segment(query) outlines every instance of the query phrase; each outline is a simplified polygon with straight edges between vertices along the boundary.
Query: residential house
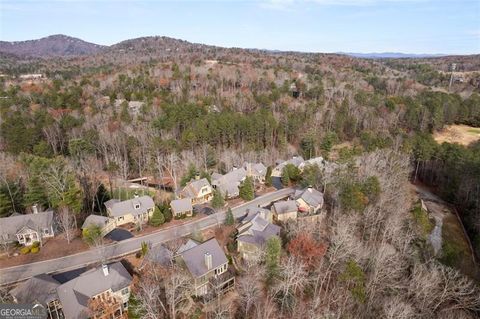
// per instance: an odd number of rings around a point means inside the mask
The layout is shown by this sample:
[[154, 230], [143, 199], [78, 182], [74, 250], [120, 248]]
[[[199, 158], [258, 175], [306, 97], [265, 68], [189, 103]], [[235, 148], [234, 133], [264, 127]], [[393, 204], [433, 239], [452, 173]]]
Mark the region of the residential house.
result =
[[237, 229], [238, 233], [237, 238], [237, 249], [241, 256], [246, 260], [255, 260], [259, 258], [262, 249], [268, 239], [274, 236], [279, 236], [281, 227], [270, 223], [262, 216], [266, 215], [261, 211], [254, 214], [250, 214], [245, 218]]
[[104, 236], [113, 230], [116, 226], [116, 222], [114, 218], [107, 217], [99, 215], [91, 214], [85, 220], [81, 228], [82, 230], [87, 228], [92, 225], [95, 225], [100, 227], [102, 236]]
[[304, 163], [304, 159], [300, 156], [295, 156], [290, 159], [290, 160], [279, 163], [278, 165], [273, 168], [272, 172], [272, 176], [277, 177], [281, 177], [283, 169], [287, 164], [291, 164], [298, 168]]
[[18, 241], [18, 243], [26, 246], [30, 246], [35, 242], [43, 243], [43, 239], [54, 237], [54, 230], [53, 211], [51, 210], [40, 212], [38, 211], [38, 207], [34, 205], [32, 214], [15, 214], [11, 216], [0, 219], [0, 239], [4, 242], [13, 242]]
[[184, 198], [182, 199], [172, 200], [170, 204], [172, 213], [174, 217], [188, 216], [189, 217], [193, 215], [193, 211], [192, 202], [191, 198]]
[[197, 243], [191, 248], [184, 251], [179, 254], [181, 259], [192, 276], [195, 289], [195, 296], [204, 296], [208, 294], [223, 293], [234, 288], [235, 278], [228, 273], [228, 261], [226, 256], [215, 238], [213, 238], [200, 244]]
[[247, 176], [246, 170], [242, 167], [240, 168], [235, 168], [227, 174], [223, 175], [216, 173], [212, 174], [212, 186], [221, 192], [221, 194], [228, 198], [233, 198], [238, 197], [240, 192], [239, 187], [244, 180]]
[[213, 191], [211, 186], [209, 182], [205, 177], [201, 179], [195, 179], [191, 181], [180, 191], [179, 196], [181, 198], [190, 198], [193, 205], [202, 204], [207, 202], [211, 200], [213, 196]]
[[274, 220], [284, 222], [290, 219], [296, 219], [298, 210], [296, 202], [293, 200], [287, 200], [285, 201], [279, 201], [274, 203], [271, 208]]
[[62, 308], [57, 295], [57, 289], [61, 284], [49, 274], [42, 274], [33, 277], [18, 285], [9, 292], [15, 303], [26, 304], [37, 303], [43, 305], [47, 311], [48, 318], [57, 319], [63, 318]]
[[115, 225], [117, 226], [129, 223], [142, 224], [147, 222], [152, 215], [154, 210], [155, 206], [153, 199], [149, 196], [145, 195], [140, 197], [136, 196], [132, 199], [121, 201], [117, 199], [112, 199], [108, 201], [104, 204], [107, 209], [107, 215], [115, 220]]
[[81, 274], [77, 277], [58, 286], [56, 290], [66, 319], [84, 319], [88, 318], [97, 319], [105, 319], [124, 318], [130, 296], [130, 290], [132, 282], [132, 277], [120, 261], [108, 265], [104, 265], [98, 268], [87, 271]]
[[315, 214], [323, 207], [324, 202], [324, 198], [323, 193], [311, 187], [309, 187], [301, 191], [300, 190], [295, 192], [294, 197], [296, 201], [299, 211], [304, 213]]
[[253, 178], [254, 182], [261, 183], [265, 183], [265, 178], [267, 170], [267, 168], [264, 164], [260, 163], [253, 163], [245, 162], [243, 166], [246, 172], [246, 175]]

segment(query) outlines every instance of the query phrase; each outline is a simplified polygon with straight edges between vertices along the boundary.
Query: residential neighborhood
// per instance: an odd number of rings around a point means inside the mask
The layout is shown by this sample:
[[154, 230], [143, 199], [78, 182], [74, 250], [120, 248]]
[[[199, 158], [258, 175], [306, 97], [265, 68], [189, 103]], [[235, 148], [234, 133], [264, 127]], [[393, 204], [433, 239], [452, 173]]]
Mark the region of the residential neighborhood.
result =
[[[163, 225], [166, 216], [163, 212], [170, 211], [174, 220], [198, 220], [195, 207], [210, 207], [214, 192], [218, 191], [224, 198], [225, 206], [212, 210], [215, 215], [224, 214], [222, 225], [216, 224], [218, 228], [230, 232], [229, 239], [213, 236], [208, 239], [194, 238], [208, 232], [208, 228], [199, 233], [191, 232], [188, 237], [168, 238], [165, 242], [152, 245], [144, 241], [138, 248], [136, 256], [141, 258], [142, 262], [132, 264], [130, 258], [109, 262], [100, 257], [96, 263], [71, 275], [40, 273], [14, 285], [9, 294], [15, 302], [39, 302], [47, 308], [49, 318], [122, 318], [128, 312], [131, 294], [133, 278], [158, 267], [171, 271], [184, 271], [191, 286], [191, 294], [206, 306], [213, 300], [222, 300], [230, 292], [235, 290], [235, 279], [243, 263], [258, 263], [264, 258], [267, 241], [280, 237], [282, 225], [305, 215], [315, 215], [322, 209], [324, 202], [323, 193], [310, 187], [285, 191], [272, 189], [266, 192], [264, 196], [281, 192], [279, 197], [261, 202], [262, 207], [251, 208], [248, 200], [237, 207], [246, 207], [235, 211], [237, 216], [228, 217], [232, 213], [229, 202], [238, 203], [246, 178], [251, 178], [256, 190], [266, 189], [267, 167], [261, 163], [245, 163], [239, 168], [235, 168], [223, 175], [213, 172], [211, 182], [206, 178], [194, 178], [174, 193], [169, 205], [160, 210], [151, 195], [140, 195], [137, 186], [129, 199], [110, 199], [104, 202], [103, 214], [89, 214], [84, 220], [80, 228], [86, 241], [96, 230], [98, 234], [93, 248], [108, 244], [119, 230], [129, 232], [135, 231], [132, 238], [142, 239], [142, 229], [149, 229], [160, 211]], [[25, 245], [32, 245], [37, 242], [48, 247], [48, 239], [64, 236], [65, 230], [53, 210], [39, 211], [38, 206], [33, 206], [31, 214], [15, 215], [1, 219], [2, 238]], [[131, 239], [117, 239], [119, 244], [126, 243]], [[171, 244], [182, 240], [184, 244]], [[155, 235], [155, 230], [151, 229], [151, 236]]]

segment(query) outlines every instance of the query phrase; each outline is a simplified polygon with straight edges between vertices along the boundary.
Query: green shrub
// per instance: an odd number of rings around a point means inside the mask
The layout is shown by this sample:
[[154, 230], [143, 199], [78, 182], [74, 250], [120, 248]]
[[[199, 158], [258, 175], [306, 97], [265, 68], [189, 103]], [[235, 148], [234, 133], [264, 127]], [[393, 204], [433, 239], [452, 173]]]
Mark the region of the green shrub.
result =
[[40, 249], [39, 247], [32, 247], [30, 251], [32, 254], [38, 253]]
[[149, 222], [152, 226], [157, 227], [161, 225], [165, 222], [165, 218], [161, 210], [158, 206], [155, 206], [154, 212], [150, 218]]
[[20, 253], [24, 255], [30, 253], [31, 249], [31, 247], [27, 246], [24, 247], [20, 249]]
[[34, 243], [33, 241], [32, 248], [36, 248], [40, 246], [40, 242], [39, 241], [35, 241]]
[[423, 210], [419, 204], [417, 205], [416, 205], [412, 211], [412, 213], [414, 220], [419, 227], [421, 232], [421, 236], [425, 237], [431, 233], [434, 227], [434, 223], [430, 220], [427, 212]]

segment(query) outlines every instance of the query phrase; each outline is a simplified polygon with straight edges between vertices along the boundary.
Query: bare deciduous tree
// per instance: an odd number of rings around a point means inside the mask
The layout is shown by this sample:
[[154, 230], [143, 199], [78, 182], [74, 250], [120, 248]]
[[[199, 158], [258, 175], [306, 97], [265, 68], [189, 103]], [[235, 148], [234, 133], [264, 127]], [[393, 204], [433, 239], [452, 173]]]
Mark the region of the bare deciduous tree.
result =
[[58, 226], [60, 229], [64, 234], [68, 244], [70, 244], [71, 240], [72, 240], [75, 233], [77, 227], [75, 214], [67, 207], [64, 206], [59, 209], [59, 211], [56, 216]]

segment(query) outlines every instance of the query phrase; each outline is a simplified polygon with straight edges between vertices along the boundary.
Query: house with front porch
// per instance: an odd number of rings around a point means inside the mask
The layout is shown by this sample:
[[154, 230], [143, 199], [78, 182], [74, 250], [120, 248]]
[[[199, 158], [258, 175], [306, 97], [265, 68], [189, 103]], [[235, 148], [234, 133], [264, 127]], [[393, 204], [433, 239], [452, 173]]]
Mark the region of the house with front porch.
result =
[[189, 198], [191, 199], [192, 205], [202, 204], [210, 201], [213, 197], [213, 191], [211, 186], [209, 182], [205, 177], [201, 179], [195, 179], [188, 182], [184, 188], [178, 193], [178, 197], [182, 199]]
[[146, 223], [153, 214], [155, 206], [153, 199], [149, 196], [145, 195], [146, 196], [136, 196], [132, 199], [121, 201], [117, 199], [112, 199], [104, 203], [107, 210], [108, 217], [113, 218], [116, 226], [118, 226], [130, 223], [138, 224], [142, 224]]
[[228, 272], [228, 260], [225, 254], [216, 239], [213, 238], [202, 243], [191, 241], [189, 248], [179, 253], [179, 258], [182, 260], [192, 277], [195, 294], [198, 297], [215, 294], [222, 294], [233, 289], [235, 282], [235, 277]]
[[172, 213], [175, 218], [178, 218], [184, 216], [190, 217], [193, 216], [192, 198], [184, 198], [182, 199], [172, 200], [170, 204]]
[[250, 177], [257, 183], [261, 183], [261, 184], [265, 183], [265, 179], [267, 170], [267, 167], [262, 163], [255, 163], [245, 162], [243, 166], [246, 172], [246, 175]]
[[298, 207], [298, 210], [303, 213], [312, 214], [316, 214], [323, 206], [324, 202], [324, 198], [323, 193], [311, 187], [307, 187], [306, 189], [302, 190], [297, 190], [293, 195]]
[[297, 219], [298, 208], [296, 202], [293, 200], [283, 200], [285, 201], [280, 201], [276, 202], [273, 204], [271, 209], [273, 216], [273, 220], [277, 222], [285, 222], [290, 219], [294, 219], [293, 220]]
[[8, 243], [17, 241], [21, 245], [29, 246], [36, 242], [43, 244], [44, 239], [54, 237], [54, 215], [53, 210], [49, 210], [41, 212], [39, 211], [37, 206], [34, 205], [32, 214], [14, 214], [8, 217], [2, 218], [0, 220], [0, 239], [4, 242]]
[[100, 227], [102, 236], [104, 236], [113, 230], [116, 226], [115, 219], [113, 218], [108, 217], [99, 215], [91, 214], [85, 220], [81, 228], [82, 230], [87, 228], [93, 225]]

